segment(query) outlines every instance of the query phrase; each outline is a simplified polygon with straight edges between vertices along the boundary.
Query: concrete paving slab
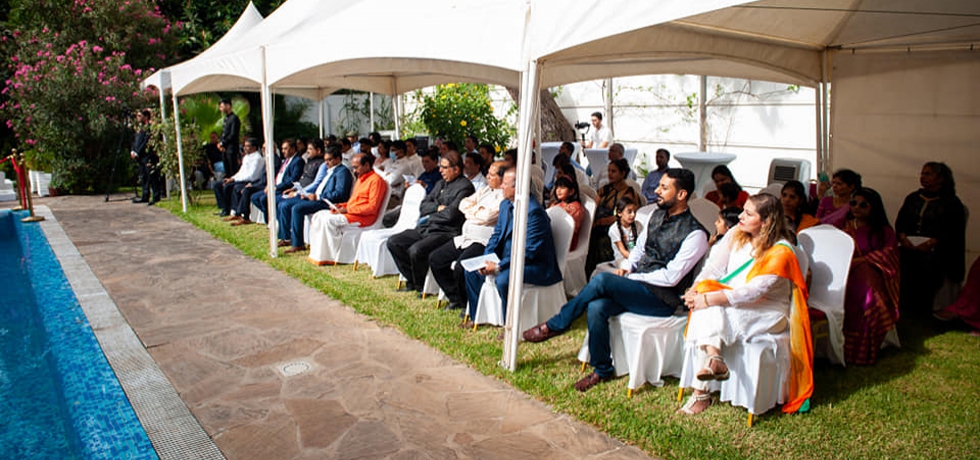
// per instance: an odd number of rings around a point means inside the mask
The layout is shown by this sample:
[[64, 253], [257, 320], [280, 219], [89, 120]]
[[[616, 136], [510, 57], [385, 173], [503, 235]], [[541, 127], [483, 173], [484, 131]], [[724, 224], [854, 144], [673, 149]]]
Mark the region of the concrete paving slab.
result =
[[[400, 459], [489, 458], [513, 459], [578, 458], [648, 458], [644, 453], [551, 410], [507, 385], [468, 368], [390, 328], [382, 328], [353, 310], [219, 241], [161, 209], [117, 201], [103, 202], [102, 197], [61, 197], [44, 199], [131, 327], [189, 409], [228, 459], [266, 459], [379, 458]], [[288, 364], [301, 371], [293, 375], [281, 369]], [[276, 299], [273, 306], [261, 300]]]

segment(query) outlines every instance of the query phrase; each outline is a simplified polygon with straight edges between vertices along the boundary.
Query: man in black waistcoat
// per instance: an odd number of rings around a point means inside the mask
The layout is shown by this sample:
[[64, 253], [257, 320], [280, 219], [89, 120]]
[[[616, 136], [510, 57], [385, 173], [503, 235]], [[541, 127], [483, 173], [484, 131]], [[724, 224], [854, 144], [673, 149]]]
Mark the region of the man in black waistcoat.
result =
[[462, 174], [462, 158], [457, 151], [451, 150], [443, 155], [439, 164], [439, 170], [442, 178], [426, 196], [420, 206], [420, 219], [417, 228], [406, 230], [389, 238], [387, 246], [399, 271], [408, 281], [402, 291], [422, 291], [429, 266], [429, 254], [460, 233], [466, 217], [458, 210], [462, 199], [475, 193], [474, 185]]
[[523, 338], [529, 342], [542, 342], [567, 331], [575, 319], [587, 312], [591, 361], [594, 371], [574, 385], [577, 390], [584, 391], [601, 382], [612, 379], [615, 375], [610, 349], [608, 323], [609, 318], [627, 312], [649, 316], [669, 317], [681, 306], [684, 290], [691, 286], [694, 276], [693, 269], [708, 250], [707, 232], [689, 211], [687, 202], [695, 186], [694, 173], [685, 169], [668, 169], [661, 179], [657, 192], [660, 197], [658, 208], [651, 216], [645, 233], [641, 234], [629, 258], [632, 270], [620, 269], [612, 273], [602, 273], [593, 277], [584, 289], [563, 307], [559, 313], [547, 321], [523, 332]]

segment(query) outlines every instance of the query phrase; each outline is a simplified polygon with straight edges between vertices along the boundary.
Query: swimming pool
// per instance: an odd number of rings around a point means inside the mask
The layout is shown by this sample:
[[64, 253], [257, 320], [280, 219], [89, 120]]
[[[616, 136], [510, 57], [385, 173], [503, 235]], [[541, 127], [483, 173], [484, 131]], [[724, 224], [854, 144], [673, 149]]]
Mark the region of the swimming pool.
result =
[[157, 459], [157, 455], [106, 359], [76, 298], [38, 224], [23, 224], [19, 219], [27, 214], [0, 210], [0, 320], [0, 410], [0, 458], [59, 459]]

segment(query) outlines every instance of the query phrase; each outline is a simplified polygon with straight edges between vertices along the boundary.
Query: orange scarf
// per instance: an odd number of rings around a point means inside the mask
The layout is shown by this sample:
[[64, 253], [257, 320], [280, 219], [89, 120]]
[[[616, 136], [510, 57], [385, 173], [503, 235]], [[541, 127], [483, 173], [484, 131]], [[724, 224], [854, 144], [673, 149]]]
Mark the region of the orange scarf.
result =
[[[813, 356], [811, 332], [806, 300], [808, 295], [804, 277], [800, 271], [794, 250], [783, 244], [776, 244], [757, 259], [747, 275], [747, 282], [758, 275], [775, 275], [793, 282], [791, 310], [790, 314], [791, 368], [789, 386], [789, 400], [782, 408], [783, 413], [805, 412], [809, 410], [809, 399], [813, 392], [813, 374], [812, 370]], [[702, 294], [731, 288], [715, 280], [702, 280], [696, 287], [697, 292]]]

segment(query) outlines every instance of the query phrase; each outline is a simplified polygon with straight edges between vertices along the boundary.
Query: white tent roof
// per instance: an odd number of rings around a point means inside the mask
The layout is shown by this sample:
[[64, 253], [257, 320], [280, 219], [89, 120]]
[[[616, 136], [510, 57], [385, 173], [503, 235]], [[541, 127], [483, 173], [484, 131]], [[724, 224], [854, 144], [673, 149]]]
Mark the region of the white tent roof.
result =
[[[688, 73], [789, 82], [812, 86], [822, 80], [822, 51], [827, 50], [847, 50], [919, 49], [976, 42], [980, 37], [980, 2], [973, 0], [812, 0], [715, 1], [709, 6], [722, 8], [687, 17], [670, 0], [660, 0], [634, 13], [637, 7], [625, 1], [597, 1], [582, 17], [595, 18], [595, 32], [585, 35], [569, 33], [564, 36], [535, 37], [535, 55], [543, 65], [542, 87], [608, 77], [663, 73]], [[662, 24], [665, 15], [677, 16]], [[553, 15], [546, 12], [535, 17], [546, 18]], [[544, 1], [541, 6], [560, 8]], [[622, 27], [606, 26], [626, 21]]]
[[[383, 0], [365, 0], [351, 6], [344, 11], [331, 16], [328, 27], [301, 27], [281, 41], [270, 41], [268, 48], [268, 82], [275, 88], [307, 88], [319, 91], [322, 97], [340, 88], [387, 93], [399, 93], [443, 83], [470, 81], [518, 87], [526, 12], [525, 0], [498, 0], [487, 2], [464, 0], [428, 0], [424, 4]], [[311, 48], [311, 42], [324, 45]]]
[[241, 38], [256, 25], [262, 22], [263, 18], [251, 1], [233, 26], [229, 29], [225, 35], [210, 47], [191, 59], [167, 68], [159, 70], [141, 82], [141, 88], [146, 88], [152, 86], [167, 92], [171, 89], [171, 72], [176, 69], [209, 59], [230, 50], [234, 43]]

